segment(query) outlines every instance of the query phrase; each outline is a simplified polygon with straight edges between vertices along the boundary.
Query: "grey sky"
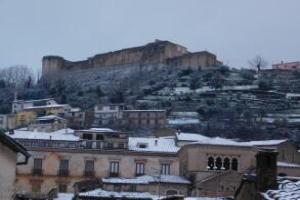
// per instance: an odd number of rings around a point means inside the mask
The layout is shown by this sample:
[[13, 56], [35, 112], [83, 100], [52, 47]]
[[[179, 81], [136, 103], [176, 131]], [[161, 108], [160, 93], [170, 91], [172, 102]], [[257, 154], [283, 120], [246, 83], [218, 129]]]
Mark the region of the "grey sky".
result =
[[41, 57], [45, 55], [59, 55], [71, 60], [79, 60], [84, 59], [95, 54], [145, 44], [156, 39], [170, 40], [186, 46], [190, 51], [208, 50], [216, 54], [224, 63], [234, 67], [246, 66], [248, 60], [258, 54], [263, 55], [270, 63], [282, 60], [287, 61], [300, 60], [300, 1], [294, 0], [178, 0], [88, 0], [0, 0], [0, 67], [5, 67], [17, 64], [25, 64], [36, 70], [41, 67]]

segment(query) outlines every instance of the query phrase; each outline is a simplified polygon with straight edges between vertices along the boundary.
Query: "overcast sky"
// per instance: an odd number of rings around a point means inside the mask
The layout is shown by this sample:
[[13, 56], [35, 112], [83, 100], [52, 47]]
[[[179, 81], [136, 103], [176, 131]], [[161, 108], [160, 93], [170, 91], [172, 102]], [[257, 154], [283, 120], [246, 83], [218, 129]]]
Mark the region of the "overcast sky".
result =
[[246, 66], [248, 60], [258, 54], [262, 55], [270, 63], [281, 61], [293, 61], [300, 60], [300, 0], [178, 0], [90, 0], [0, 0], [0, 67], [5, 67], [17, 64], [24, 64], [36, 70], [41, 68], [41, 58], [45, 55], [60, 55], [70, 60], [81, 60], [99, 53], [145, 44], [156, 39], [169, 40], [184, 45], [191, 51], [207, 50], [216, 54], [224, 63], [234, 67]]

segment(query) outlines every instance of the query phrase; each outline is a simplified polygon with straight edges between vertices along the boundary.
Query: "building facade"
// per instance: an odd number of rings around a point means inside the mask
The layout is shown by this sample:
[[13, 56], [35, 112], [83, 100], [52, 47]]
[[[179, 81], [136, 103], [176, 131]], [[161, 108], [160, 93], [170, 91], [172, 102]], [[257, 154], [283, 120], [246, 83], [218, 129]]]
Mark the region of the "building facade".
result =
[[277, 64], [273, 64], [272, 67], [273, 69], [284, 70], [299, 70], [300, 68], [300, 64], [299, 60], [298, 62], [292, 62], [284, 63], [282, 60], [282, 62]]
[[166, 123], [166, 110], [124, 110], [123, 113], [123, 117], [122, 122], [123, 126], [132, 127], [141, 127], [156, 128], [160, 128], [165, 127]]
[[[17, 172], [17, 190], [37, 194], [46, 194], [55, 188], [60, 192], [74, 192], [73, 186], [88, 180], [100, 180], [99, 185], [102, 189], [126, 192], [134, 191], [139, 192], [149, 192], [157, 195], [178, 194], [193, 196], [233, 196], [240, 183], [243, 174], [252, 172], [256, 167], [255, 157], [260, 147], [272, 148], [278, 151], [278, 173], [284, 174], [288, 176], [297, 175], [300, 166], [299, 153], [294, 145], [286, 140], [278, 140], [239, 142], [223, 138], [212, 138], [196, 134], [178, 133], [174, 136], [168, 136], [156, 138], [146, 137], [128, 137], [126, 133], [108, 129], [93, 128], [69, 133], [64, 131], [49, 133], [35, 133], [20, 131], [16, 131], [12, 136], [29, 149], [32, 156], [27, 165], [18, 167]], [[87, 185], [83, 183], [83, 187], [76, 187], [76, 192], [83, 192], [88, 190]]]
[[110, 104], [106, 105], [96, 105], [94, 108], [94, 121], [93, 126], [96, 127], [107, 126], [116, 125], [120, 125], [121, 123], [123, 110], [125, 109], [125, 105], [123, 104]]
[[[0, 183], [0, 199], [6, 200], [10, 200], [14, 199], [14, 196], [17, 190], [15, 188], [16, 175], [17, 167], [18, 164], [26, 164], [29, 155], [24, 147], [23, 147], [8, 136], [1, 132], [0, 133], [0, 164], [1, 162], [0, 178], [1, 182]], [[22, 161], [18, 161], [18, 156], [21, 157]]]

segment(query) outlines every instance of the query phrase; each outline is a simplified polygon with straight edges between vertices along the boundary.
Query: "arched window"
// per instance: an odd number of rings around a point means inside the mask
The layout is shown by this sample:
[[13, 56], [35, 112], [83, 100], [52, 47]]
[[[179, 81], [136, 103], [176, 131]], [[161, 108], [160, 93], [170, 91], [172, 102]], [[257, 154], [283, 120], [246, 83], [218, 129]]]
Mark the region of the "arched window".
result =
[[219, 156], [216, 160], [216, 168], [217, 170], [221, 170], [222, 166], [222, 160]]
[[176, 195], [178, 194], [177, 190], [168, 190], [166, 193], [167, 196]]
[[238, 169], [238, 160], [235, 158], [232, 159], [232, 164], [231, 169], [237, 171]]
[[230, 168], [230, 162], [229, 158], [225, 157], [227, 158], [224, 159], [223, 166], [225, 170], [229, 170]]
[[208, 169], [213, 170], [214, 168], [214, 158], [213, 157], [209, 157], [208, 160]]

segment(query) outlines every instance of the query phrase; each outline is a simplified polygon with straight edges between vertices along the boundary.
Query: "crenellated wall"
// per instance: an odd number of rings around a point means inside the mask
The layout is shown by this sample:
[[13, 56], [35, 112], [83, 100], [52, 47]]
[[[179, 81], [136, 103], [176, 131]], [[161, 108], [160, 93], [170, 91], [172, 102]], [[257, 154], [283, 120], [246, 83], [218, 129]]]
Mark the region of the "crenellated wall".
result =
[[212, 65], [221, 64], [217, 60], [215, 55], [208, 52], [200, 52], [192, 53], [188, 52], [187, 48], [177, 44], [167, 41], [156, 40], [143, 46], [124, 49], [112, 52], [102, 54], [98, 54], [85, 60], [81, 61], [74, 62], [66, 60], [62, 57], [58, 56], [46, 56], [42, 58], [43, 66], [43, 77], [46, 77], [52, 74], [56, 75], [62, 71], [69, 72], [77, 70], [81, 70], [95, 68], [114, 67], [118, 66], [121, 67], [127, 65], [156, 65], [160, 64], [173, 65], [177, 67], [196, 69], [204, 68]]

